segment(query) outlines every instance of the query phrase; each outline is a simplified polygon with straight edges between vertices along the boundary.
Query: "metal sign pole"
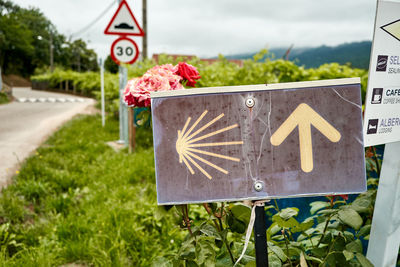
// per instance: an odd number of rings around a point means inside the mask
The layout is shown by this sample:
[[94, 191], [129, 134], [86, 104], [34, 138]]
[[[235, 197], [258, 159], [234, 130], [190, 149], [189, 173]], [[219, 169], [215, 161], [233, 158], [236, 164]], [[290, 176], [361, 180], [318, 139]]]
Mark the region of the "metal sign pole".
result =
[[265, 212], [264, 205], [260, 206], [256, 206], [255, 209], [254, 235], [255, 240], [256, 266], [259, 267], [268, 267], [268, 255], [267, 244], [266, 227]]
[[376, 266], [396, 266], [397, 259], [400, 243], [400, 185], [400, 158], [399, 154], [400, 148], [400, 142], [386, 144], [385, 149], [383, 162], [380, 177], [371, 230], [367, 254], [367, 258]]
[[127, 125], [128, 125], [127, 107], [124, 102], [123, 99], [123, 93], [125, 86], [127, 82], [127, 70], [125, 67], [119, 66], [119, 100], [120, 98], [119, 105], [119, 119], [120, 139], [116, 142], [122, 144], [127, 144], [128, 142], [128, 129]]
[[101, 85], [101, 108], [102, 124], [103, 128], [105, 125], [105, 105], [104, 88], [104, 62], [101, 58], [100, 61], [100, 67]]

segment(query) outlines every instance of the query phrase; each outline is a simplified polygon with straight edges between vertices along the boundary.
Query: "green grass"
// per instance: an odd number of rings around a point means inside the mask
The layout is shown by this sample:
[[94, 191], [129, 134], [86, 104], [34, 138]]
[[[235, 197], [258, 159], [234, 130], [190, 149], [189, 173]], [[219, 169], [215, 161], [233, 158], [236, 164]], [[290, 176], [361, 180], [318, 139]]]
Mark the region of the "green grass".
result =
[[4, 104], [9, 102], [10, 101], [8, 97], [5, 93], [1, 92], [0, 93], [0, 104]]
[[118, 122], [111, 119], [107, 121], [106, 128], [101, 128], [100, 116], [82, 116], [68, 123], [37, 150], [36, 154], [28, 159], [14, 179], [14, 183], [4, 190], [0, 197], [0, 266], [56, 266], [70, 263], [100, 266], [150, 266], [156, 257], [178, 249], [184, 233], [178, 229], [173, 212], [167, 213], [156, 205], [156, 199], [152, 139], [150, 130], [139, 129], [136, 136], [137, 146], [135, 153], [129, 155], [126, 149], [117, 153], [104, 143], [118, 139]]

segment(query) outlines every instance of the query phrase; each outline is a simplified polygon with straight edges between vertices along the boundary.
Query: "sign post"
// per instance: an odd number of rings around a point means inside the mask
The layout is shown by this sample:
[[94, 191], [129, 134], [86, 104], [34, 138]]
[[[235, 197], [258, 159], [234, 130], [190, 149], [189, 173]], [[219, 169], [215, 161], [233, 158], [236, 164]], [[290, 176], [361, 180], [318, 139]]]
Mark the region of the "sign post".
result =
[[[119, 65], [124, 64], [133, 64], [138, 59], [139, 51], [137, 44], [127, 36], [144, 36], [144, 33], [133, 14], [126, 0], [122, 0], [119, 4], [118, 8], [104, 31], [104, 34], [109, 35], [118, 35], [119, 37], [111, 44], [111, 57], [115, 63]], [[128, 123], [133, 123], [128, 120], [129, 115], [128, 113], [128, 109], [123, 100], [123, 91], [127, 82], [127, 70], [124, 66], [119, 66], [119, 94], [120, 98], [119, 105], [120, 139], [116, 142], [123, 144], [129, 144], [129, 128]]]
[[255, 215], [254, 232], [255, 246], [256, 262], [256, 266], [259, 267], [268, 267], [268, 256], [267, 239], [266, 230], [267, 232], [266, 225], [265, 212], [264, 205], [260, 206], [256, 206], [255, 209]]
[[102, 59], [100, 57], [100, 68], [101, 86], [101, 108], [102, 124], [103, 128], [105, 125], [105, 104], [104, 87], [104, 63]]
[[125, 104], [123, 100], [123, 94], [125, 87], [127, 83], [127, 70], [124, 66], [119, 66], [119, 110], [120, 138], [117, 142], [121, 144], [126, 144], [127, 146], [129, 137], [128, 136], [128, 108]]
[[399, 154], [400, 148], [400, 0], [377, 0], [377, 7], [374, 34], [371, 56], [367, 94], [365, 103], [364, 134], [365, 146], [370, 146], [382, 144], [386, 144], [380, 177], [371, 230], [367, 254], [367, 258], [376, 266], [395, 266], [400, 244], [400, 206], [399, 202], [400, 196], [400, 158]]

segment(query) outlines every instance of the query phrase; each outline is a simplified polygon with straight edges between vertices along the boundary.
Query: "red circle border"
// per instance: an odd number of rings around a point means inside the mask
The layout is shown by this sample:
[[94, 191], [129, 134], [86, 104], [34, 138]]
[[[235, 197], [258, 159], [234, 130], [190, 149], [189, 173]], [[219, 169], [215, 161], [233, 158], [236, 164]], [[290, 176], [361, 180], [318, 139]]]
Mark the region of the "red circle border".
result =
[[[133, 64], [137, 59], [139, 55], [139, 49], [136, 43], [131, 39], [126, 37], [127, 36], [123, 36], [121, 37], [120, 37], [113, 42], [111, 46], [111, 57], [116, 64], [120, 65], [121, 63], [128, 64]], [[114, 52], [114, 48], [117, 43], [122, 40], [126, 40], [132, 43], [136, 49], [136, 54], [134, 58], [131, 61], [127, 62], [121, 62], [115, 57]]]

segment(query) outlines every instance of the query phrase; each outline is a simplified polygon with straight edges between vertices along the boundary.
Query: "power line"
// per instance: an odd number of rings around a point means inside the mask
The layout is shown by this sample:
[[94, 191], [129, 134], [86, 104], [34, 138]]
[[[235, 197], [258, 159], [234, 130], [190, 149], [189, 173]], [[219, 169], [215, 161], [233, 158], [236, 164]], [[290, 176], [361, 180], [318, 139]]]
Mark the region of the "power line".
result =
[[105, 15], [105, 13], [119, 0], [112, 0], [112, 1], [108, 7], [103, 11], [102, 11], [100, 15], [96, 17], [93, 21], [86, 26], [84, 27], [80, 30], [72, 34], [71, 33], [71, 38], [73, 37], [77, 37], [88, 30], [90, 28]]

